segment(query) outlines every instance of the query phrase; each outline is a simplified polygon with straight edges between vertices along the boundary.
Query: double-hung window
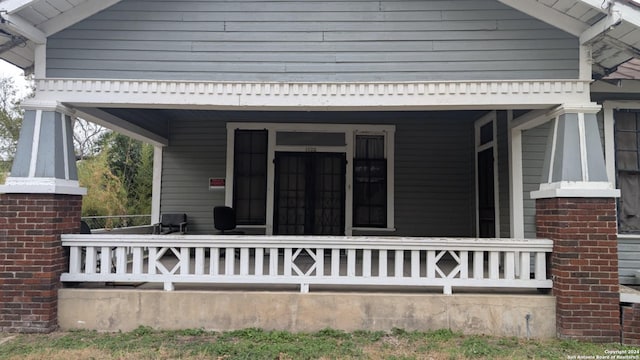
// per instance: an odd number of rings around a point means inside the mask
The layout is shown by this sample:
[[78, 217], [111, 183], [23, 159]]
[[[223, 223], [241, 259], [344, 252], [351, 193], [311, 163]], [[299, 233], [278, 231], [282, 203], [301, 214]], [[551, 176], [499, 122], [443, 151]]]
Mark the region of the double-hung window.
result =
[[385, 156], [385, 135], [356, 135], [354, 156], [353, 203], [353, 227], [368, 227], [383, 228], [387, 226], [387, 160]]
[[267, 173], [267, 130], [239, 130], [235, 130], [234, 148], [234, 165], [233, 206], [236, 212], [236, 222], [240, 225], [264, 225], [266, 221]]

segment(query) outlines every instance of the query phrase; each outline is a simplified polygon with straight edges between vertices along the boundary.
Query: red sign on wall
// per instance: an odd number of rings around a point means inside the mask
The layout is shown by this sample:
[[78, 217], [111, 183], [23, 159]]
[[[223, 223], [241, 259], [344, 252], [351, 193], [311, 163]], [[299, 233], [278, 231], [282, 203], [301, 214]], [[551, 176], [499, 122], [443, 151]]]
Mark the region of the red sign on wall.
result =
[[224, 178], [210, 178], [209, 181], [209, 189], [224, 189], [226, 181]]

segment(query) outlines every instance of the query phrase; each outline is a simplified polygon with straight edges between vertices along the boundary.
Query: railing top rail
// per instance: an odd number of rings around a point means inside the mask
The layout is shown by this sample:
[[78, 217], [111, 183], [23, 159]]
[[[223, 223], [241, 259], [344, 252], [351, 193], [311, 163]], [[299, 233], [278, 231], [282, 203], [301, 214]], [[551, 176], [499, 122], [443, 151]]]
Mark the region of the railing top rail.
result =
[[453, 250], [472, 250], [476, 249], [493, 250], [501, 250], [516, 249], [522, 251], [551, 251], [553, 242], [547, 239], [465, 238], [421, 237], [383, 237], [361, 236], [293, 236], [239, 235], [138, 235], [97, 234], [93, 235], [77, 234], [66, 234], [62, 236], [63, 246], [165, 246], [202, 247], [209, 246], [251, 248], [289, 247], [300, 248], [309, 247], [383, 249], [391, 248], [396, 249], [416, 249], [445, 248]]

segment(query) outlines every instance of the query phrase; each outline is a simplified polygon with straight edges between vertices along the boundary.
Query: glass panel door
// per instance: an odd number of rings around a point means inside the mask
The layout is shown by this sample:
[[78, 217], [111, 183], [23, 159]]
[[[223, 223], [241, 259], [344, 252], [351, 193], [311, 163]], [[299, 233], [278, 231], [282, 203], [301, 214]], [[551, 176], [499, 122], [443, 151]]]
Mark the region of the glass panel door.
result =
[[285, 235], [344, 235], [345, 209], [345, 180], [346, 158], [344, 153], [313, 153], [277, 152], [275, 158], [275, 185], [274, 234]]

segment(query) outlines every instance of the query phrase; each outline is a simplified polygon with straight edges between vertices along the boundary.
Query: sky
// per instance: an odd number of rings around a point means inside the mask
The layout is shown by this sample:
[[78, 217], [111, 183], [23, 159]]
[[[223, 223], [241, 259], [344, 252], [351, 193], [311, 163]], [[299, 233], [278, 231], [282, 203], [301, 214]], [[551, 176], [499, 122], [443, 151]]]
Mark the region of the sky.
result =
[[28, 81], [24, 77], [24, 72], [17, 67], [5, 61], [0, 59], [0, 77], [12, 77], [21, 97], [25, 96], [28, 92]]

